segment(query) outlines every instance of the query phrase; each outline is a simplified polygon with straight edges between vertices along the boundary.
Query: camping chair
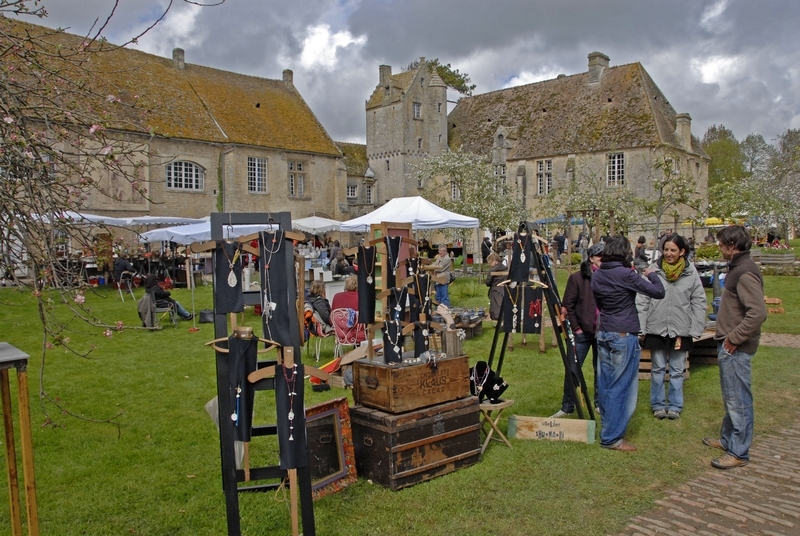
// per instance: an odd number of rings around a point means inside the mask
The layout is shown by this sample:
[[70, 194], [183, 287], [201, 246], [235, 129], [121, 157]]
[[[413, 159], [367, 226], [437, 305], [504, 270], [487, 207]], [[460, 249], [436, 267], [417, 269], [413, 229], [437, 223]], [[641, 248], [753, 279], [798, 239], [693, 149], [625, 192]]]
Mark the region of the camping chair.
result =
[[307, 357], [309, 356], [310, 350], [310, 342], [313, 337], [315, 340], [315, 361], [319, 363], [321, 346], [323, 339], [329, 338], [330, 336], [334, 335], [334, 331], [326, 331], [323, 324], [319, 314], [314, 312], [312, 307], [306, 301], [304, 308], [304, 317], [305, 331], [307, 335]]
[[343, 308], [338, 308], [331, 311], [331, 320], [336, 338], [336, 343], [334, 349], [334, 360], [340, 355], [344, 355], [344, 346], [356, 346], [366, 339], [366, 335], [364, 326], [358, 323], [358, 312], [351, 309]]
[[132, 290], [133, 286], [133, 278], [134, 274], [129, 271], [122, 271], [119, 281], [115, 281], [115, 285], [118, 291], [121, 300], [124, 302], [124, 298], [123, 289], [125, 289], [131, 296], [134, 301], [136, 300], [135, 296]]
[[162, 321], [166, 319], [176, 328], [178, 327], [178, 320], [179, 322], [177, 311], [175, 305], [171, 302], [163, 300], [156, 300], [154, 312], [154, 324], [156, 327], [160, 327]]

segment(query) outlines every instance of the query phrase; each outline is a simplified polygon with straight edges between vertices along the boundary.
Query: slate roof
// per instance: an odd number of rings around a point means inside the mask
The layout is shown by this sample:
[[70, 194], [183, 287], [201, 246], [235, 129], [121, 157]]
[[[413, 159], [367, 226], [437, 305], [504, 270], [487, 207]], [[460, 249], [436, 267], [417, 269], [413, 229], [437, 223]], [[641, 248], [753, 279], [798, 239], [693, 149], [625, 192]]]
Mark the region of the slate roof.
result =
[[[641, 147], [666, 146], [683, 149], [676, 134], [675, 111], [641, 64], [637, 63], [605, 68], [599, 82], [590, 84], [588, 72], [462, 98], [448, 116], [448, 142], [451, 149], [459, 148], [480, 154], [490, 154], [496, 132], [502, 125], [515, 134], [517, 141], [506, 159], [513, 160]], [[700, 146], [699, 140], [693, 136], [692, 153], [708, 158]]]
[[[221, 143], [234, 143], [295, 151], [339, 156], [339, 152], [323, 127], [295, 88], [282, 80], [260, 78], [187, 63], [184, 69], [175, 68], [172, 58], [164, 58], [128, 48], [117, 48], [112, 51], [91, 55], [90, 77], [73, 69], [71, 77], [86, 79], [99, 96], [113, 95], [119, 99], [118, 103], [104, 102], [103, 107], [109, 110], [114, 128], [145, 133], [152, 131], [161, 136]], [[59, 45], [79, 46], [83, 37], [1, 17], [2, 31], [27, 31], [40, 36], [55, 49]], [[104, 43], [103, 48], [114, 48]], [[148, 109], [143, 115], [141, 107]]]
[[344, 142], [335, 142], [342, 154], [347, 171], [348, 176], [364, 177], [369, 166], [367, 157], [366, 144], [360, 144]]

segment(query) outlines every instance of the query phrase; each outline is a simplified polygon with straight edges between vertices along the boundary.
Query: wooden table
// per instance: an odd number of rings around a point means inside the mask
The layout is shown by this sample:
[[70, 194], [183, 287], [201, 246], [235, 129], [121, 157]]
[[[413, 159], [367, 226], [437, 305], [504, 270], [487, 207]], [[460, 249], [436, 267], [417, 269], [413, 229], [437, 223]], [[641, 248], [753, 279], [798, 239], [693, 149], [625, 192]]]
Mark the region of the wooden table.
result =
[[27, 516], [28, 535], [38, 536], [39, 532], [35, 485], [32, 441], [27, 371], [28, 355], [6, 342], [0, 342], [0, 397], [2, 401], [5, 444], [11, 517], [11, 536], [22, 536], [22, 523], [18, 475], [9, 379], [9, 368], [17, 368], [19, 417]]

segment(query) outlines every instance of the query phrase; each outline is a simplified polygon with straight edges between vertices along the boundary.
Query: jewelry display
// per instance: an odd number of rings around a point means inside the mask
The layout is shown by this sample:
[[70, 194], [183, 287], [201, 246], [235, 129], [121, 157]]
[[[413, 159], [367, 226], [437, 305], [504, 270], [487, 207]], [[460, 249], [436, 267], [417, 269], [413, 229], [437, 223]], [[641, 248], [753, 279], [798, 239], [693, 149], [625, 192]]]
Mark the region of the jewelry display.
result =
[[[295, 389], [297, 380], [297, 365], [293, 363], [292, 367], [288, 367], [281, 365], [283, 375], [286, 382], [289, 400], [289, 410], [288, 414], [289, 426], [289, 441], [294, 441], [293, 432], [294, 417], [293, 404], [296, 393]], [[291, 374], [287, 375], [287, 370], [291, 368]]]
[[[367, 266], [365, 263], [365, 268], [367, 276], [366, 280], [369, 285], [374, 284], [374, 279], [372, 274], [374, 273], [376, 263], [377, 255], [373, 256], [373, 261], [371, 266]], [[366, 260], [366, 249], [372, 249], [361, 245], [360, 247], [364, 250], [363, 255]]]
[[227, 282], [230, 287], [235, 287], [238, 282], [237, 278], [234, 272], [234, 267], [240, 257], [241, 251], [237, 244], [237, 246], [232, 259], [229, 257], [223, 243], [222, 250], [224, 255], [228, 263], [230, 271], [227, 278]]
[[[521, 262], [525, 263], [526, 259], [525, 248], [527, 244], [528, 237], [527, 233], [523, 235], [518, 235], [517, 242], [519, 244], [521, 252], [519, 257]], [[524, 241], [521, 239], [524, 235]]]
[[398, 236], [394, 237], [390, 236], [386, 236], [384, 240], [386, 248], [388, 265], [392, 271], [392, 275], [396, 275], [396, 272], [399, 265], [400, 257], [399, 259], [400, 246], [402, 238]]
[[[519, 287], [512, 283], [512, 284], [506, 286], [506, 290], [509, 298], [512, 304], [512, 333], [516, 333], [518, 325], [518, 314], [519, 310], [517, 304], [519, 297]], [[514, 287], [512, 292], [512, 286]]]
[[[280, 251], [283, 241], [282, 237], [279, 238], [274, 232], [270, 242], [273, 246], [269, 248], [265, 242], [263, 245], [263, 250], [265, 254], [264, 263], [264, 275], [265, 283], [263, 291], [262, 308], [262, 315], [267, 324], [272, 317], [274, 312], [277, 308], [277, 302], [273, 301], [273, 296], [271, 284], [270, 270], [269, 269], [274, 255]], [[265, 239], [268, 235], [263, 235]]]

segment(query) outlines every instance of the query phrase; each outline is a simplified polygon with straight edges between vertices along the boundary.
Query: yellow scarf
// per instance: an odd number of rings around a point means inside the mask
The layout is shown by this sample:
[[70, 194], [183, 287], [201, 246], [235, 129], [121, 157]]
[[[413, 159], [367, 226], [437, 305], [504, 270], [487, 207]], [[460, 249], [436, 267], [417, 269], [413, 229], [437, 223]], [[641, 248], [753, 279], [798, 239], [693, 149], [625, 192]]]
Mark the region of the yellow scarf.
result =
[[662, 262], [662, 268], [665, 273], [665, 276], [668, 282], [673, 282], [677, 280], [684, 270], [686, 266], [686, 262], [684, 257], [680, 257], [678, 261], [674, 264], [670, 264], [666, 262], [667, 261]]

